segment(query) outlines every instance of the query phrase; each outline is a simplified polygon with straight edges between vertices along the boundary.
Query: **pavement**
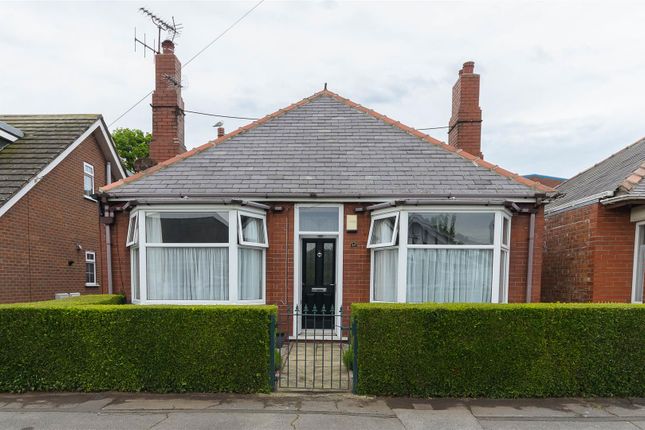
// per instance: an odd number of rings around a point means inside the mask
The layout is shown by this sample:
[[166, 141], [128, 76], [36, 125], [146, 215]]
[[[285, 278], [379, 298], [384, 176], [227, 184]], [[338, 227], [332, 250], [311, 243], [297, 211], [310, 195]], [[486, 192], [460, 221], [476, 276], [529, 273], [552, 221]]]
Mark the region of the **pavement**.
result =
[[452, 429], [466, 430], [497, 429], [570, 429], [645, 430], [645, 399], [531, 399], [509, 400], [471, 399], [421, 399], [368, 397], [345, 394], [326, 394], [282, 393], [262, 395], [201, 394], [92, 393], [29, 393], [25, 394], [0, 394], [0, 429], [38, 430], [43, 429], [120, 429], [271, 429], [361, 429], [391, 430]]

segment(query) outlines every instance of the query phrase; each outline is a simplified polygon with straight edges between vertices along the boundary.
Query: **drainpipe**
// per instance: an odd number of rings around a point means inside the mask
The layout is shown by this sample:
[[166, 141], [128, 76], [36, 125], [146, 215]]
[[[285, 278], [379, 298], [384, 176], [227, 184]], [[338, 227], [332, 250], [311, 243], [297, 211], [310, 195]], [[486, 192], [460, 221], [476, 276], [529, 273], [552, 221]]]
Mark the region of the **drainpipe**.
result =
[[[104, 224], [105, 231], [106, 249], [106, 258], [107, 274], [108, 294], [113, 294], [113, 276], [112, 269], [111, 246], [111, 232], [109, 224]], [[106, 164], [106, 184], [111, 184], [111, 163], [108, 161]], [[109, 210], [109, 205], [106, 205], [108, 212]]]
[[529, 234], [528, 253], [528, 258], [527, 265], [528, 263], [527, 276], [527, 290], [526, 302], [530, 304], [532, 297], [532, 285], [533, 267], [535, 231], [535, 211], [531, 211], [530, 216]]

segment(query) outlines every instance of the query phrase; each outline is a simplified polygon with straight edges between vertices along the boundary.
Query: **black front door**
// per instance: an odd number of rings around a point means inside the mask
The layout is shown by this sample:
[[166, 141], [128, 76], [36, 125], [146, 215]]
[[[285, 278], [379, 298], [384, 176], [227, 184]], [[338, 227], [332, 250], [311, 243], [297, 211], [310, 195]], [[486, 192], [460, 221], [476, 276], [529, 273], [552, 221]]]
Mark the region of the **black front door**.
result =
[[333, 317], [324, 314], [333, 314], [333, 308], [335, 303], [336, 257], [336, 239], [302, 239], [302, 304], [303, 318], [302, 323], [304, 329], [318, 329], [322, 328], [329, 329], [333, 328]]

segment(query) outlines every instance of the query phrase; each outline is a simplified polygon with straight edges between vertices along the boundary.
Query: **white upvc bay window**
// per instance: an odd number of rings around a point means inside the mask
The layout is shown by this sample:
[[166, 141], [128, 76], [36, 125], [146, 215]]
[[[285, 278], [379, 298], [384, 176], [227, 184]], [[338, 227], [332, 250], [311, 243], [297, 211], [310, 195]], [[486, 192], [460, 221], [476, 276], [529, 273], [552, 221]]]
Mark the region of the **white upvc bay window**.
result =
[[377, 302], [479, 302], [506, 303], [508, 294], [508, 270], [510, 246], [510, 215], [505, 209], [451, 208], [415, 208], [386, 209], [373, 214], [368, 244], [368, 248], [372, 248], [371, 300]]
[[132, 298], [134, 302], [151, 304], [160, 303], [186, 304], [213, 303], [264, 303], [265, 293], [265, 250], [268, 246], [265, 212], [227, 207], [195, 207], [190, 209], [183, 207], [152, 207], [143, 210], [137, 209], [131, 214], [127, 240], [131, 253]]

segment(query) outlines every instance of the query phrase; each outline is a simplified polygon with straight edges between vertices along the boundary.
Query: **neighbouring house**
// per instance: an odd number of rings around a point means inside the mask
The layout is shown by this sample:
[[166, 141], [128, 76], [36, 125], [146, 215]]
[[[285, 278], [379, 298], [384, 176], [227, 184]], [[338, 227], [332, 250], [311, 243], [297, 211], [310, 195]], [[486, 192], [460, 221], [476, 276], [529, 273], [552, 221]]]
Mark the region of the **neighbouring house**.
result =
[[122, 292], [135, 304], [171, 304], [217, 303], [242, 304], [271, 303], [287, 310], [297, 306], [346, 308], [353, 302], [516, 302], [539, 301], [541, 284], [543, 204], [553, 190], [481, 159], [481, 110], [479, 106], [479, 77], [472, 62], [465, 63], [453, 90], [451, 126], [448, 145], [326, 89], [208, 143], [184, 153], [181, 85], [168, 85], [168, 81], [181, 82], [179, 62], [171, 42], [164, 42], [164, 52], [156, 56], [157, 79], [153, 102], [153, 138], [151, 152], [158, 165], [102, 188], [101, 197], [110, 207], [109, 221], [113, 226], [112, 256], [116, 291]]
[[566, 180], [566, 178], [557, 177], [539, 174], [530, 174], [528, 175], [524, 175], [524, 177], [533, 181], [538, 182], [549, 187], [554, 188]]
[[542, 301], [581, 302], [631, 302], [642, 303], [645, 262], [645, 183], [642, 179], [645, 174], [645, 139], [641, 139], [556, 187], [559, 196], [546, 206], [545, 225], [545, 248], [543, 274]]
[[83, 293], [108, 292], [106, 240], [109, 236], [109, 227], [102, 226], [99, 221], [99, 204], [95, 195], [99, 187], [124, 178], [125, 174], [101, 115], [0, 115], [0, 302], [14, 302], [53, 299], [56, 293]]

